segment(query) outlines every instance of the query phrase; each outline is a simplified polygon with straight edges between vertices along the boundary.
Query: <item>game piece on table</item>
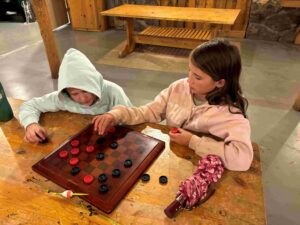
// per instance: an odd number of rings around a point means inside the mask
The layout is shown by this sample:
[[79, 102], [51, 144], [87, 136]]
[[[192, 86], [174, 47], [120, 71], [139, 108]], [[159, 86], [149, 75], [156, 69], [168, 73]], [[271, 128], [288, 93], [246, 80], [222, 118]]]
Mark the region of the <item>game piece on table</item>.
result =
[[73, 175], [77, 175], [80, 171], [80, 168], [78, 167], [73, 167], [71, 171], [72, 176]]
[[68, 157], [68, 152], [65, 150], [63, 150], [59, 152], [59, 156], [60, 158], [64, 158]]
[[48, 142], [48, 138], [46, 136], [44, 140], [40, 135], [39, 135], [36, 133], [35, 133], [38, 138], [40, 139], [39, 143], [44, 144]]
[[97, 153], [96, 158], [99, 160], [103, 160], [105, 158], [105, 154], [103, 153]]
[[85, 175], [83, 179], [84, 183], [89, 184], [93, 182], [94, 178], [92, 175]]
[[114, 127], [112, 127], [108, 129], [109, 134], [110, 133], [114, 133], [116, 130], [116, 128]]
[[162, 184], [166, 184], [168, 182], [168, 178], [165, 176], [160, 176], [159, 179], [159, 183]]
[[118, 147], [118, 143], [114, 141], [110, 144], [110, 146], [112, 149], [116, 149]]
[[72, 147], [76, 147], [80, 144], [79, 140], [75, 140], [77, 139], [74, 140], [70, 142], [72, 143], [70, 143]]
[[101, 193], [105, 193], [109, 191], [109, 189], [107, 185], [106, 184], [102, 184], [99, 186], [99, 190]]
[[124, 161], [124, 167], [128, 168], [132, 166], [132, 160], [128, 159]]
[[150, 175], [145, 173], [145, 175], [144, 173], [141, 177], [142, 181], [146, 182], [150, 180]]
[[80, 159], [74, 157], [70, 159], [69, 164], [73, 166], [77, 164], [78, 164], [79, 160]]
[[224, 172], [224, 168], [221, 160], [219, 156], [213, 155], [207, 155], [206, 157], [202, 158], [199, 162], [197, 170], [195, 171], [193, 175], [181, 183], [179, 187], [179, 191], [177, 193], [176, 198], [164, 211], [169, 218], [173, 218], [178, 211], [182, 208], [186, 208], [186, 209], [190, 210], [194, 207], [206, 201], [214, 192], [213, 183], [217, 182], [221, 177], [222, 173]]
[[173, 127], [172, 129], [171, 127], [171, 133], [180, 133], [179, 129], [177, 127]]
[[70, 152], [71, 152], [72, 155], [78, 155], [80, 151], [79, 148], [72, 148]]
[[103, 137], [101, 137], [97, 139], [96, 143], [98, 144], [102, 144], [107, 140]]
[[89, 153], [93, 152], [95, 149], [93, 145], [90, 145], [86, 147], [86, 151]]
[[[65, 189], [80, 193], [89, 193], [85, 196], [81, 196], [81, 198], [103, 211], [109, 214], [113, 210], [127, 193], [134, 185], [153, 162], [164, 148], [164, 142], [141, 133], [130, 129], [126, 127], [116, 126], [116, 131], [113, 133], [107, 133], [106, 137], [100, 136], [94, 131], [92, 123], [80, 131], [48, 155], [32, 166], [33, 170], [39, 173], [43, 176], [61, 186]], [[79, 144], [75, 147], [81, 151], [75, 156], [80, 161], [74, 166], [69, 164], [70, 159], [74, 157], [71, 153], [72, 148], [76, 148], [70, 144], [74, 140], [78, 140]], [[91, 175], [95, 179], [89, 184], [84, 183], [85, 175]], [[119, 169], [121, 174], [118, 178], [112, 176], [113, 169]], [[99, 190], [101, 184], [106, 184], [109, 190], [104, 193]], [[131, 158], [132, 166], [128, 168], [124, 167], [124, 161]], [[96, 149], [90, 153], [86, 152], [86, 146], [93, 145]], [[107, 174], [107, 180], [102, 182], [99, 179], [99, 174]], [[115, 149], [110, 148], [110, 144], [117, 140], [118, 147]], [[65, 151], [69, 154], [62, 159], [59, 155], [61, 151]], [[103, 153], [105, 156], [103, 160], [97, 159], [97, 153]], [[77, 167], [81, 170], [76, 174], [72, 175], [72, 169]], [[98, 139], [101, 138], [101, 143]]]
[[118, 177], [121, 175], [121, 171], [118, 169], [114, 169], [112, 172], [112, 176], [117, 178]]
[[86, 193], [74, 193], [74, 192], [70, 190], [66, 190], [60, 193], [61, 192], [55, 192], [48, 190], [48, 194], [49, 193], [62, 196], [66, 198], [72, 198], [74, 196], [80, 196], [89, 195]]
[[101, 182], [105, 182], [108, 178], [106, 174], [104, 173], [103, 173], [99, 175], [98, 180]]

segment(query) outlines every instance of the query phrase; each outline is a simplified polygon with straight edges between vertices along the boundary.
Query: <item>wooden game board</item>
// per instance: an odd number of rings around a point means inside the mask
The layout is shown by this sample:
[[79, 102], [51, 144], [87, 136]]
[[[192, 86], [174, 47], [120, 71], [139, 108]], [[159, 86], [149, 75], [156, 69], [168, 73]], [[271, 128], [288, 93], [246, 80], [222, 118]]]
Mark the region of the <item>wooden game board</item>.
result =
[[[117, 126], [115, 132], [108, 133], [103, 141], [99, 141], [99, 136], [93, 132], [93, 124], [88, 126], [65, 142], [50, 154], [32, 166], [33, 170], [61, 186], [76, 192], [88, 193], [88, 195], [80, 197], [107, 213], [110, 213], [117, 205], [125, 195], [164, 148], [165, 144], [164, 142], [121, 126]], [[103, 183], [98, 180], [98, 176], [103, 173], [107, 173], [108, 179], [104, 183], [109, 187], [109, 191], [105, 193], [99, 192], [99, 186]], [[76, 175], [72, 175], [71, 171], [74, 166], [69, 165], [69, 160], [73, 157], [79, 158], [79, 162], [76, 166], [82, 170]], [[79, 140], [79, 145], [75, 148], [79, 148], [80, 152], [76, 157], [70, 153], [72, 140]], [[89, 184], [83, 183], [83, 177], [88, 174], [94, 177], [93, 182]], [[124, 161], [128, 159], [132, 159], [132, 166], [128, 168], [124, 168]], [[112, 176], [112, 170], [119, 169], [122, 174], [117, 178]], [[69, 154], [66, 158], [59, 157], [59, 153], [65, 149]], [[95, 150], [89, 154], [86, 150], [86, 147], [91, 145], [95, 146]], [[102, 160], [97, 159], [96, 156], [100, 152], [105, 153], [105, 158]], [[114, 141], [118, 142], [118, 148], [112, 149], [109, 145]]]

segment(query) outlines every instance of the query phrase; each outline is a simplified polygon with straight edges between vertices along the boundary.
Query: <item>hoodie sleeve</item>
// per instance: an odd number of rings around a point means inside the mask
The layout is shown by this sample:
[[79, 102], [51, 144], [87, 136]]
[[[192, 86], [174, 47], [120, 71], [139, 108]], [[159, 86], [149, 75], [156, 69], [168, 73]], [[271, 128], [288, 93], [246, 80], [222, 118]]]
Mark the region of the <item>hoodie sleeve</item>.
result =
[[195, 150], [196, 154], [201, 155], [214, 154], [220, 156], [226, 168], [230, 170], [237, 171], [245, 171], [249, 169], [251, 165], [253, 158], [253, 150], [250, 138], [250, 126], [249, 121], [241, 116], [237, 116], [236, 114], [232, 116], [234, 118], [228, 118], [227, 120], [222, 117], [223, 122], [214, 117], [212, 121], [208, 122], [208, 126], [209, 133], [215, 136], [220, 137], [224, 140], [222, 141], [216, 141], [215, 139], [205, 136], [201, 137], [193, 135], [190, 141], [189, 146], [191, 149]]
[[116, 90], [115, 95], [113, 101], [113, 106], [120, 105], [128, 106], [132, 106], [132, 104], [128, 97], [127, 96], [124, 91], [120, 86], [117, 91]]
[[27, 126], [33, 123], [38, 123], [39, 119], [41, 113], [48, 112], [55, 112], [60, 110], [58, 98], [58, 94], [57, 92], [53, 92], [40, 97], [34, 98], [30, 100], [25, 102], [20, 106], [19, 119], [22, 126], [26, 129]]
[[156, 97], [153, 102], [149, 103], [146, 105], [139, 107], [132, 107], [118, 106], [114, 107], [112, 111], [108, 112], [113, 115], [117, 122], [117, 123], [121, 124], [125, 124], [132, 125], [148, 122], [156, 123], [161, 121], [165, 119], [166, 109], [169, 96], [170, 92], [170, 88], [168, 88], [164, 90], [157, 96]]

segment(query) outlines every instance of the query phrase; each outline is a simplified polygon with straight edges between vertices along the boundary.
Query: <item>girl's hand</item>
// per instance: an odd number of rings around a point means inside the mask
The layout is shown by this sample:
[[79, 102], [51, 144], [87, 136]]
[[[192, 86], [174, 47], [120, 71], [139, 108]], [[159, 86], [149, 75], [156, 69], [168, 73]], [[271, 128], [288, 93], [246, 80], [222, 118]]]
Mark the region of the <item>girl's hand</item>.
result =
[[37, 123], [33, 123], [26, 127], [25, 135], [24, 139], [26, 142], [35, 143], [41, 142], [45, 140], [47, 136], [46, 133], [45, 129], [42, 127]]
[[188, 146], [191, 138], [193, 134], [183, 129], [179, 128], [178, 127], [178, 132], [174, 133], [173, 134], [172, 130], [169, 132], [170, 140], [176, 143], [184, 146]]
[[95, 131], [100, 135], [104, 135], [107, 131], [109, 128], [113, 127], [116, 123], [115, 119], [111, 114], [105, 113], [107, 114], [99, 115], [95, 116], [92, 120], [92, 122], [94, 125], [94, 131]]

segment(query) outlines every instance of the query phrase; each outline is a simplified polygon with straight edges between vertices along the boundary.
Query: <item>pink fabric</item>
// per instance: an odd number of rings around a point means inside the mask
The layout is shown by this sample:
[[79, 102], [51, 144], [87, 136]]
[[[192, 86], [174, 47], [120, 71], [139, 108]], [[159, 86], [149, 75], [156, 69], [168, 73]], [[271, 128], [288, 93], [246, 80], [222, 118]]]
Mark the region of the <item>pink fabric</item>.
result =
[[[222, 140], [218, 141], [209, 137], [201, 137], [193, 135], [188, 146], [194, 150], [197, 155], [204, 156], [210, 154], [218, 155], [222, 160], [225, 167], [230, 170], [243, 171], [248, 170], [253, 159], [253, 151], [250, 136], [251, 131], [248, 119], [244, 118], [242, 114], [234, 114], [230, 112], [227, 105], [210, 105], [206, 102], [199, 106], [195, 105], [191, 94], [187, 79], [181, 79], [173, 83], [159, 94], [153, 101], [146, 105], [139, 107], [132, 107], [116, 106], [109, 113], [113, 115], [118, 123], [132, 125], [147, 122], [159, 122], [166, 119], [167, 125], [171, 127], [180, 127], [187, 130], [204, 133], [211, 134], [220, 138]], [[231, 108], [232, 111], [238, 112], [238, 108]]]
[[207, 193], [208, 187], [212, 182], [216, 182], [220, 179], [222, 174], [224, 170], [222, 163], [219, 157], [215, 155], [208, 155], [200, 160], [198, 167], [194, 174], [185, 181], [181, 182], [177, 196], [181, 196], [181, 201], [183, 207], [190, 209], [195, 206], [198, 202], [206, 197]]

